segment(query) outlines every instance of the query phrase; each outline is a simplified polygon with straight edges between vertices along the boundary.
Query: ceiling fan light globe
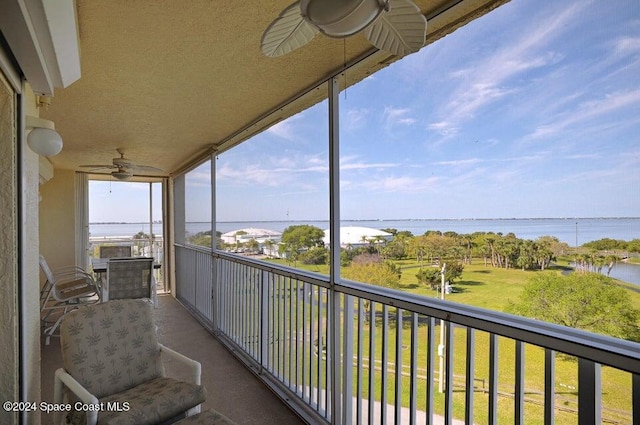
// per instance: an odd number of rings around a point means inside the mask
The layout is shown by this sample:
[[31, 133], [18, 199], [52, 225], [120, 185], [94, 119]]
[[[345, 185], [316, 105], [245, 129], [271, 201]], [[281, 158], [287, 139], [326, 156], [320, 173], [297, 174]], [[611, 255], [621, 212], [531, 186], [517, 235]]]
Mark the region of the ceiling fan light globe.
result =
[[387, 1], [379, 0], [300, 0], [301, 13], [306, 20], [315, 26], [326, 35], [331, 37], [340, 38], [348, 37], [362, 30], [375, 20], [387, 7]]
[[113, 177], [119, 180], [126, 180], [132, 177], [132, 174], [127, 172], [121, 171], [115, 171], [110, 174], [113, 176]]

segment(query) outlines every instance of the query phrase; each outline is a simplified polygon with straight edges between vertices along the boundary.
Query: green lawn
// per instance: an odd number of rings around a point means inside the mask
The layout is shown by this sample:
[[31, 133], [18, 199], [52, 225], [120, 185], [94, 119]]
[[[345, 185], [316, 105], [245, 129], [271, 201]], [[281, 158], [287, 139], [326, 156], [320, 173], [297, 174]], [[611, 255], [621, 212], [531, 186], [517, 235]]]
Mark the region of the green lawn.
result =
[[[465, 265], [461, 279], [453, 285], [458, 292], [446, 295], [447, 300], [497, 311], [504, 311], [509, 303], [516, 301], [530, 277], [540, 271], [523, 271], [519, 269], [506, 269], [485, 267], [481, 260], [476, 259], [471, 265]], [[416, 260], [402, 260], [394, 262], [401, 267], [402, 273], [399, 289], [405, 291], [430, 297], [439, 297], [439, 293], [419, 284], [415, 275], [419, 271], [420, 265]], [[614, 281], [619, 285], [627, 289], [635, 306], [640, 309], [640, 288], [636, 285], [620, 281]], [[297, 268], [328, 275], [328, 265], [305, 265], [298, 263]], [[562, 268], [568, 267], [569, 261], [565, 259], [558, 261], [558, 266], [549, 269], [560, 273]], [[267, 261], [289, 266], [284, 260], [272, 260]]]

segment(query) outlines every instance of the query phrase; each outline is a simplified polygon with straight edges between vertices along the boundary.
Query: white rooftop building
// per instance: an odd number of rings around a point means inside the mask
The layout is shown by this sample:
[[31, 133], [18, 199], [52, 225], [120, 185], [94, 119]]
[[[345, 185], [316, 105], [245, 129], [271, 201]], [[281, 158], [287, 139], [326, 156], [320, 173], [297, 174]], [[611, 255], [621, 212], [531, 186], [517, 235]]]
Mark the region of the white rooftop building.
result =
[[228, 232], [221, 235], [222, 242], [233, 244], [238, 242], [243, 243], [247, 242], [253, 239], [262, 245], [268, 240], [277, 243], [281, 240], [282, 233], [266, 229], [252, 228], [245, 228]]
[[[372, 243], [379, 243], [384, 240], [386, 242], [393, 240], [393, 234], [380, 230], [371, 228], [354, 226], [340, 227], [340, 246], [343, 248], [355, 248], [369, 245]], [[325, 235], [323, 239], [325, 246], [328, 246], [330, 242], [330, 232], [328, 228], [324, 232]]]

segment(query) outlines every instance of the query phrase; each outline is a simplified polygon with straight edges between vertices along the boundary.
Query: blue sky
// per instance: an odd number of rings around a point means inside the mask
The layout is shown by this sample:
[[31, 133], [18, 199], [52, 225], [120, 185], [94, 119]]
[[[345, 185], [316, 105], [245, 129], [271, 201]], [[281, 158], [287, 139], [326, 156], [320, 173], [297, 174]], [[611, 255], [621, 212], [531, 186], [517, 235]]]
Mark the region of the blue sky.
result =
[[[346, 219], [563, 217], [640, 216], [640, 4], [637, 0], [599, 1], [557, 1], [513, 0], [506, 5], [358, 83], [340, 96], [341, 218]], [[220, 155], [217, 161], [219, 221], [328, 219], [328, 190], [327, 103], [323, 102], [279, 124], [242, 145]], [[190, 196], [187, 220], [206, 220], [208, 212], [207, 173], [206, 166], [189, 174]]]
[[152, 197], [150, 201], [150, 187], [148, 183], [113, 181], [89, 181], [89, 223], [108, 222], [150, 222], [149, 204], [153, 202], [153, 221], [162, 220], [162, 195], [160, 183], [153, 183], [152, 190]]

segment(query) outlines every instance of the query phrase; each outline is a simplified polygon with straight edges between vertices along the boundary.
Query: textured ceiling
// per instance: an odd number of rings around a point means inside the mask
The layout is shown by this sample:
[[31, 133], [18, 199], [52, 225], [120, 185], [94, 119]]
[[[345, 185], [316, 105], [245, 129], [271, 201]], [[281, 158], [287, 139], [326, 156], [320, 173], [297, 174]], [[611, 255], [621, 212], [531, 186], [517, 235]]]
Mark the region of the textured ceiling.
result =
[[[322, 90], [314, 97], [305, 98], [254, 126], [250, 126], [279, 107], [340, 70], [346, 64], [364, 57], [350, 72], [349, 83], [354, 83], [396, 59], [382, 52], [375, 52], [361, 34], [344, 41], [318, 35], [304, 48], [278, 58], [263, 57], [259, 46], [262, 32], [291, 0], [254, 1], [174, 0], [117, 0], [103, 1], [77, 0], [82, 78], [66, 88], [57, 90], [50, 106], [40, 116], [53, 120], [65, 143], [63, 152], [51, 160], [55, 168], [76, 169], [82, 164], [109, 164], [119, 148], [124, 149], [127, 157], [137, 163], [156, 166], [171, 174], [216, 145], [230, 146], [266, 124], [301, 110], [325, 95]], [[417, 4], [429, 19], [427, 40], [432, 42], [507, 0], [417, 0]]]

